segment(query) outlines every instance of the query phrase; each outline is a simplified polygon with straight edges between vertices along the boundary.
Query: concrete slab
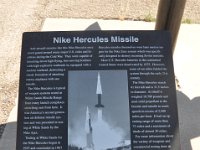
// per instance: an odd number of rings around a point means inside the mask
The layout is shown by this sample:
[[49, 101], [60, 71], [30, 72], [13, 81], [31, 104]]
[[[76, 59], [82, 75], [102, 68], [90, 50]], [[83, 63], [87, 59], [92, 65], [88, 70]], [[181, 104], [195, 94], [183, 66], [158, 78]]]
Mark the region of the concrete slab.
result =
[[42, 29], [42, 31], [80, 31], [84, 30], [89, 26], [95, 23], [97, 21], [102, 30], [154, 30], [155, 24], [155, 23], [144, 22], [138, 21], [129, 21], [111, 20], [92, 19], [67, 19], [47, 18], [44, 23]]
[[[181, 27], [176, 49], [174, 55], [174, 61], [175, 73], [180, 82], [181, 91], [177, 91], [178, 106], [181, 137], [182, 150], [199, 150], [200, 148], [200, 110], [200, 78], [199, 80], [200, 72], [197, 67], [200, 65], [200, 47], [198, 35], [200, 35], [200, 25], [182, 25]], [[155, 23], [140, 22], [128, 21], [110, 20], [78, 19], [63, 19], [47, 18], [43, 24], [42, 31], [63, 31], [84, 30], [96, 22], [98, 22], [102, 30], [154, 30]], [[17, 105], [12, 111], [8, 120], [8, 123], [5, 129], [2, 137], [0, 141], [0, 150], [15, 150], [16, 133]]]
[[199, 41], [200, 29], [200, 25], [194, 24], [193, 25], [183, 24], [181, 27], [179, 34], [177, 43], [174, 55], [174, 63], [175, 73], [179, 80], [181, 85], [181, 91], [185, 93], [190, 99], [200, 96], [200, 78], [199, 80], [200, 74], [199, 68], [200, 64], [200, 45]]

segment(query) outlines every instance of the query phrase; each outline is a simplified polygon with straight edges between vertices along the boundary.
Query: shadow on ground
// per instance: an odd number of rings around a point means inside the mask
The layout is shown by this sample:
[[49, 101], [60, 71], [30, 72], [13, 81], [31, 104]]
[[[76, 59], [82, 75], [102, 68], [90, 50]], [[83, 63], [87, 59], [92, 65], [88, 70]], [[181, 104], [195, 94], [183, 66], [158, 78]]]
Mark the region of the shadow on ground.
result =
[[[200, 136], [200, 97], [197, 97], [191, 100], [183, 93], [179, 91], [177, 91], [177, 97], [179, 116], [180, 131], [181, 143], [181, 150], [192, 150], [192, 148], [190, 140], [192, 139]], [[199, 146], [200, 148], [200, 144], [199, 142]]]
[[11, 123], [7, 123], [5, 127], [4, 131], [0, 140], [0, 150], [15, 150], [16, 148], [16, 133], [17, 123], [15, 122], [9, 122]]
[[4, 129], [6, 125], [7, 124], [0, 124], [0, 139], [1, 139]]

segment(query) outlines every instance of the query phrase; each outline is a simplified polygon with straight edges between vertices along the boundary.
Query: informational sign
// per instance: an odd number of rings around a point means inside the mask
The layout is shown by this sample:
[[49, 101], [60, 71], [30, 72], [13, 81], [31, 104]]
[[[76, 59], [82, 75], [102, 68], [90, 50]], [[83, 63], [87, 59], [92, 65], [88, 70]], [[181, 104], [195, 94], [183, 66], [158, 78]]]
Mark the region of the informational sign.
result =
[[134, 150], [169, 150], [180, 149], [178, 120], [176, 94], [169, 32], [163, 31], [73, 31], [69, 32], [36, 32], [24, 33], [22, 47], [18, 115], [17, 140], [17, 150], [123, 150], [121, 149]]

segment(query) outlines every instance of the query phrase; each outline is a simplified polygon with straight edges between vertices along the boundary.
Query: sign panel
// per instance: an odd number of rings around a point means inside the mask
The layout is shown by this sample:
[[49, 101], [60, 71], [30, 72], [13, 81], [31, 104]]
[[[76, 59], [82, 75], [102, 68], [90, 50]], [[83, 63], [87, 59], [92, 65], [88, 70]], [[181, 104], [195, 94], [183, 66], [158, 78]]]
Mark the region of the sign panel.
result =
[[17, 140], [17, 150], [93, 150], [131, 149], [136, 150], [160, 149], [164, 150], [175, 149], [180, 149], [176, 95], [174, 78], [172, 57], [170, 43], [170, 33], [163, 31], [72, 31], [70, 32], [40, 32], [24, 33], [23, 38], [21, 62], [18, 117]]

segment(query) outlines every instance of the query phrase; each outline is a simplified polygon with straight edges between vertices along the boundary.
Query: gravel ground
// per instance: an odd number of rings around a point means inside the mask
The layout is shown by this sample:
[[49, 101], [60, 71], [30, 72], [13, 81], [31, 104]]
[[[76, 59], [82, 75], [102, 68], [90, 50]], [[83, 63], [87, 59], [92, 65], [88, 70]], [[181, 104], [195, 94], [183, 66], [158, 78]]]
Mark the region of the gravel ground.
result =
[[[43, 22], [45, 18], [49, 17], [56, 18], [56, 17], [63, 18], [92, 18], [101, 19], [140, 20], [144, 20], [148, 18], [153, 20], [156, 16], [157, 9], [159, 0], [108, 0], [56, 0], [52, 1], [48, 0], [26, 0], [28, 1], [20, 0], [0, 0], [0, 48], [0, 107], [0, 138], [1, 136], [7, 119], [10, 112], [14, 105], [14, 101], [18, 91], [19, 74], [20, 56], [21, 36], [23, 32], [28, 31], [40, 31]], [[190, 21], [194, 23], [200, 23], [200, 5], [199, 0], [187, 0], [186, 7], [184, 15], [184, 19]]]

